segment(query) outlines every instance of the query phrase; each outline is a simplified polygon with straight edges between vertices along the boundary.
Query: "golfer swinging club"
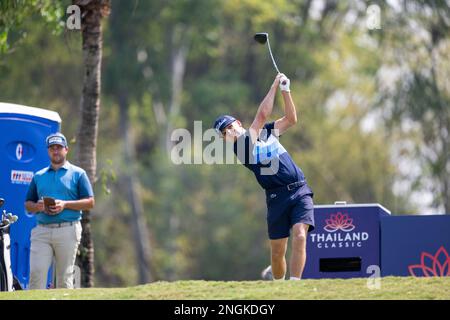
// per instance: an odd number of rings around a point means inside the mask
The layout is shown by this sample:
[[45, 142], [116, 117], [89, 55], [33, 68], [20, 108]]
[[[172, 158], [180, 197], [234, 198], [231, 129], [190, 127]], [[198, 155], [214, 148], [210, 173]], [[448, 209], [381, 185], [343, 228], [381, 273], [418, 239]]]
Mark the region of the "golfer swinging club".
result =
[[[217, 118], [214, 124], [215, 130], [228, 142], [234, 143], [234, 152], [242, 164], [254, 173], [257, 180], [266, 193], [268, 235], [270, 239], [271, 253], [271, 265], [264, 272], [269, 274], [271, 269], [273, 280], [284, 280], [287, 268], [285, 256], [291, 229], [293, 234], [292, 241], [292, 250], [290, 262], [290, 280], [300, 280], [302, 275], [306, 260], [306, 252], [307, 232], [314, 230], [314, 221], [313, 192], [307, 183], [303, 172], [293, 161], [291, 157], [278, 140], [278, 137], [291, 127], [297, 123], [296, 109], [290, 93], [290, 80], [280, 72], [276, 77], [269, 91], [260, 105], [256, 114], [255, 118], [248, 131], [244, 129], [240, 121], [229, 115], [224, 115]], [[278, 87], [280, 87], [284, 102], [285, 110], [285, 115], [274, 122], [267, 122], [272, 112], [275, 97]]]

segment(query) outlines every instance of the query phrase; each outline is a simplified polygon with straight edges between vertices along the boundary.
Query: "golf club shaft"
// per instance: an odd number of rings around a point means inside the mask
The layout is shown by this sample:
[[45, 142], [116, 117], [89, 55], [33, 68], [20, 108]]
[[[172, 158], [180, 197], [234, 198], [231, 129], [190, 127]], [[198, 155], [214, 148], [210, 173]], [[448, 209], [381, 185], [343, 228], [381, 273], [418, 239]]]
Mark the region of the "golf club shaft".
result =
[[[280, 72], [277, 66], [272, 53], [270, 45], [269, 39], [267, 36], [267, 42], [268, 46], [271, 59], [275, 68], [277, 72], [277, 73], [281, 73]], [[285, 85], [286, 83], [286, 81], [283, 81], [282, 84]]]
[[269, 49], [269, 53], [274, 66], [277, 72], [277, 73], [281, 73], [280, 72], [274, 59], [271, 49], [269, 39], [267, 36], [267, 44]]

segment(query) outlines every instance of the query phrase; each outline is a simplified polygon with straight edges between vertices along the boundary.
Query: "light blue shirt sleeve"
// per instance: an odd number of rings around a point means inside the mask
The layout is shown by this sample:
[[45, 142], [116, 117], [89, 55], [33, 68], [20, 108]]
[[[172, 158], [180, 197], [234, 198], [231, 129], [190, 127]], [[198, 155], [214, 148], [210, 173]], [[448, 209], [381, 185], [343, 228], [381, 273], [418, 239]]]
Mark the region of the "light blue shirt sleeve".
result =
[[35, 180], [34, 176], [28, 188], [28, 190], [26, 196], [26, 201], [30, 201], [37, 202], [39, 199], [38, 192], [37, 194], [37, 189], [35, 181]]
[[78, 193], [81, 200], [83, 198], [94, 197], [93, 189], [86, 173], [87, 172], [83, 172], [80, 177], [78, 183]]

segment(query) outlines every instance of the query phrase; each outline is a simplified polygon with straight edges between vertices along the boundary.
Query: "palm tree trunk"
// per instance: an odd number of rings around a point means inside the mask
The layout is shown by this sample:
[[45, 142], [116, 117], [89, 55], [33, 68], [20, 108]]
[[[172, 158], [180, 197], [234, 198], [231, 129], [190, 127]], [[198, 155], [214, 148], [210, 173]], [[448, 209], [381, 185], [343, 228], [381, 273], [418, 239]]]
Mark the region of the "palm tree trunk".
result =
[[[102, 48], [102, 27], [101, 23], [102, 17], [109, 13], [110, 4], [110, 0], [74, 0], [73, 4], [80, 6], [82, 17], [82, 41], [84, 73], [82, 94], [81, 101], [81, 119], [77, 138], [78, 142], [78, 163], [85, 170], [93, 186], [96, 181], [96, 151], [98, 128], [98, 122], [100, 106], [101, 70]], [[91, 216], [89, 211], [83, 211], [82, 224], [83, 229], [80, 247], [79, 263], [81, 270], [81, 285], [84, 287], [92, 287], [94, 284], [94, 249], [93, 240], [91, 234]]]

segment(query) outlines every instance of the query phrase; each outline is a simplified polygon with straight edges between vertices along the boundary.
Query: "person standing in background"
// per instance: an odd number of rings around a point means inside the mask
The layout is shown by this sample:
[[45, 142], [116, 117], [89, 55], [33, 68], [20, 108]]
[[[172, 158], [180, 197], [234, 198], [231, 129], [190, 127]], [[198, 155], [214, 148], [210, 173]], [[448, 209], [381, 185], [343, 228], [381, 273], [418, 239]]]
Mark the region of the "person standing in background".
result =
[[[89, 210], [93, 208], [95, 203], [93, 189], [86, 173], [83, 169], [71, 164], [66, 160], [69, 149], [66, 138], [60, 133], [53, 133], [46, 138], [46, 143], [50, 160], [50, 165], [36, 172], [30, 184], [26, 197], [25, 207], [28, 212], [36, 214], [37, 226], [32, 229], [31, 236], [30, 261], [30, 289], [46, 289], [48, 271], [55, 256], [56, 288], [73, 288], [73, 278], [76, 256], [82, 233], [81, 220], [82, 210]], [[44, 198], [49, 201], [49, 206], [45, 205]]]

